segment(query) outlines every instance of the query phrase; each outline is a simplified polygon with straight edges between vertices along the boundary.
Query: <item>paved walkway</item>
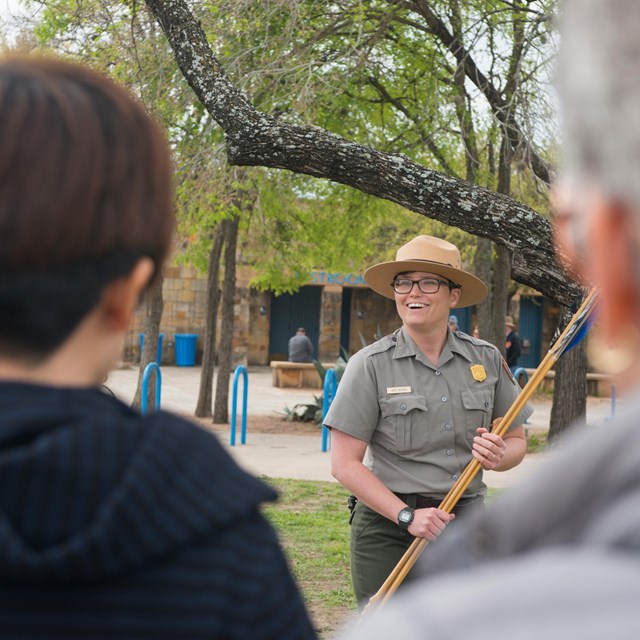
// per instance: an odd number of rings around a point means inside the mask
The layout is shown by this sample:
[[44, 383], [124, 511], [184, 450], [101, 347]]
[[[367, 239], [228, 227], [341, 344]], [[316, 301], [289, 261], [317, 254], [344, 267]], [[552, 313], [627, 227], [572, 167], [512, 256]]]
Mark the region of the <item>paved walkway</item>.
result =
[[[256, 475], [301, 479], [331, 481], [329, 454], [322, 452], [320, 430], [317, 436], [285, 434], [264, 434], [247, 432], [247, 444], [240, 445], [240, 414], [237, 419], [236, 446], [229, 446], [229, 432], [221, 433], [220, 440], [239, 464]], [[248, 369], [247, 415], [274, 415], [299, 402], [311, 401], [313, 394], [320, 395], [322, 390], [308, 389], [288, 389], [274, 388], [271, 383], [271, 372], [269, 367], [257, 367]], [[161, 371], [162, 376], [161, 403], [163, 409], [191, 415], [196, 405], [199, 385], [200, 367], [186, 367], [164, 366]], [[485, 473], [485, 481], [489, 487], [509, 487], [524, 480], [533, 472], [547, 454], [528, 454], [522, 464], [509, 471], [500, 473], [490, 472]], [[136, 365], [112, 371], [106, 384], [124, 401], [131, 402], [137, 384], [138, 370]], [[535, 411], [527, 424], [527, 428], [545, 430], [549, 427], [551, 400], [543, 399], [532, 403]], [[589, 397], [586, 419], [592, 424], [608, 419], [611, 413], [610, 399]], [[242, 377], [238, 387], [238, 412], [242, 405]], [[230, 404], [232, 389], [232, 380], [230, 380]]]

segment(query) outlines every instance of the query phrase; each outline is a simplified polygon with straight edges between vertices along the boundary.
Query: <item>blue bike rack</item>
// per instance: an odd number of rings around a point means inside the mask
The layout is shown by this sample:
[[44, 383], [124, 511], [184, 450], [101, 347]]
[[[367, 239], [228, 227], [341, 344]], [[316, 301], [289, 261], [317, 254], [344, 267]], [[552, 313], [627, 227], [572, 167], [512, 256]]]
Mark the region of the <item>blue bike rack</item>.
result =
[[[323, 408], [322, 415], [323, 423], [330, 406], [335, 396], [337, 389], [337, 379], [334, 369], [328, 369], [325, 375], [323, 397]], [[322, 429], [322, 452], [326, 452], [328, 448], [329, 434], [330, 436], [329, 430], [323, 424]]]
[[[529, 380], [529, 376], [525, 368], [519, 367], [518, 369], [517, 367], [513, 373], [513, 376], [516, 381], [516, 382], [519, 386], [519, 379], [521, 375], [524, 375], [524, 379], [525, 385], [527, 384]], [[524, 424], [529, 424], [528, 420], [529, 419], [525, 420]]]
[[519, 385], [519, 377], [524, 374], [524, 381], [527, 385], [529, 378], [528, 374], [525, 368], [519, 367], [513, 372], [513, 376], [516, 381]]
[[160, 367], [157, 363], [153, 362], [147, 365], [144, 371], [143, 376], [141, 396], [141, 412], [144, 416], [147, 412], [147, 402], [149, 378], [152, 371], [155, 371], [156, 375], [155, 404], [155, 410], [160, 409], [161, 395], [161, 382], [162, 380]]
[[235, 370], [233, 379], [232, 402], [232, 414], [230, 434], [230, 445], [235, 447], [236, 431], [238, 379], [242, 373], [243, 378], [243, 394], [241, 424], [241, 444], [246, 444], [246, 427], [247, 407], [248, 385], [248, 375], [247, 368], [242, 365], [238, 365]]

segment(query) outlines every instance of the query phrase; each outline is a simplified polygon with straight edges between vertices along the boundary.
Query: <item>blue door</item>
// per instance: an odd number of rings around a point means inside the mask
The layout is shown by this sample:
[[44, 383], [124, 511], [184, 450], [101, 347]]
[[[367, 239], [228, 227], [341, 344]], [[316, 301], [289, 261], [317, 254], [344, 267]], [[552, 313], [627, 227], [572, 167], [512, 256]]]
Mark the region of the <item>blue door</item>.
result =
[[455, 315], [458, 320], [458, 326], [459, 330], [465, 333], [470, 335], [472, 332], [471, 322], [472, 320], [472, 307], [467, 307], [458, 309], [454, 308], [450, 310], [450, 315]]
[[341, 314], [341, 320], [340, 343], [341, 351], [340, 355], [343, 356], [343, 353], [349, 354], [350, 330], [351, 311], [352, 289], [344, 286], [342, 293]]
[[521, 296], [520, 303], [520, 314], [518, 332], [522, 342], [522, 353], [517, 366], [528, 368], [537, 368], [541, 361], [542, 337], [544, 298], [537, 296]]
[[276, 296], [272, 294], [270, 324], [269, 354], [270, 360], [288, 360], [288, 341], [295, 333], [298, 327], [304, 327], [307, 335], [311, 340], [314, 347], [314, 357], [317, 357], [322, 287], [314, 286], [305, 286], [293, 294], [283, 294]]

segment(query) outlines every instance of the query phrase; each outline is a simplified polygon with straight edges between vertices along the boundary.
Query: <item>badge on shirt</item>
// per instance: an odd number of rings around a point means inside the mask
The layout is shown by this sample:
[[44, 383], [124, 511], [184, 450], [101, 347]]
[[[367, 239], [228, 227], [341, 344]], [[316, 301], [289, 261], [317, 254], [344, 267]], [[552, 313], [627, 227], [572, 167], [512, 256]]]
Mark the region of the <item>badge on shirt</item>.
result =
[[399, 387], [387, 387], [386, 390], [387, 394], [393, 394], [410, 393], [411, 391], [411, 387], [409, 386], [401, 386]]
[[470, 367], [471, 372], [473, 377], [476, 381], [480, 382], [484, 381], [487, 377], [486, 370], [482, 364], [475, 364]]

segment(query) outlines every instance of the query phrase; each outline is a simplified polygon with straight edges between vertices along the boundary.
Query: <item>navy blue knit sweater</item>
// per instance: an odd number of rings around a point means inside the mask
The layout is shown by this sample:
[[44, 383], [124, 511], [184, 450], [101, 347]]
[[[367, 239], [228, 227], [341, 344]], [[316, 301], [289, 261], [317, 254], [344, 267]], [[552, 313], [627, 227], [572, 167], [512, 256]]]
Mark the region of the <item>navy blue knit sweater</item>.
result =
[[272, 528], [258, 511], [260, 503], [277, 497], [273, 490], [240, 469], [223, 450], [213, 434], [163, 411], [144, 418], [96, 389], [59, 389], [2, 382], [0, 386], [0, 638], [10, 638], [245, 639], [307, 639], [315, 635]]

